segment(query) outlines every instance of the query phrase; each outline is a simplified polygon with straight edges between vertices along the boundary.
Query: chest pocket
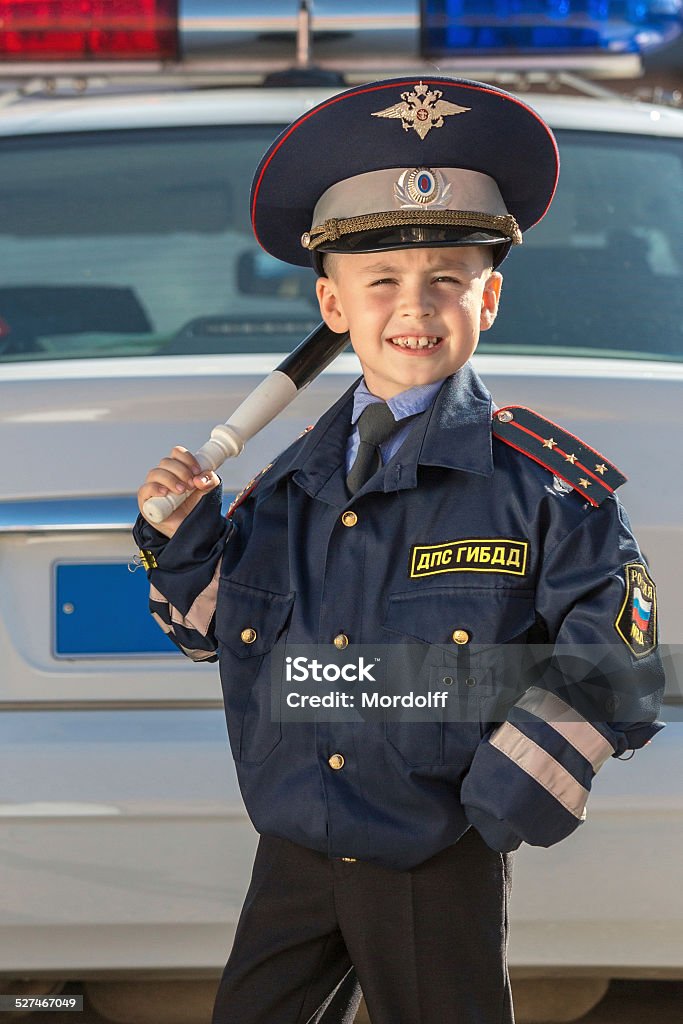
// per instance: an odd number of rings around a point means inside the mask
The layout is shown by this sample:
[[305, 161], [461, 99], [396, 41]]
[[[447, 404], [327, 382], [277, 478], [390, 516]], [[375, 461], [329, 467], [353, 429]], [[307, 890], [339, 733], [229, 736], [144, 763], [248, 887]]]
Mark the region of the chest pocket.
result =
[[468, 765], [489, 725], [504, 718], [508, 707], [525, 687], [526, 659], [524, 641], [535, 620], [533, 592], [498, 588], [439, 588], [417, 593], [393, 594], [389, 600], [384, 626], [397, 652], [390, 655], [387, 675], [389, 692], [411, 693], [426, 699], [427, 706], [421, 721], [413, 710], [391, 709], [385, 722], [386, 738], [409, 765]]
[[281, 740], [281, 727], [279, 713], [280, 689], [284, 663], [284, 643], [294, 601], [294, 593], [286, 595], [275, 594], [221, 578], [216, 613], [216, 635], [219, 642], [220, 668], [230, 743], [235, 760], [244, 764], [262, 764]]

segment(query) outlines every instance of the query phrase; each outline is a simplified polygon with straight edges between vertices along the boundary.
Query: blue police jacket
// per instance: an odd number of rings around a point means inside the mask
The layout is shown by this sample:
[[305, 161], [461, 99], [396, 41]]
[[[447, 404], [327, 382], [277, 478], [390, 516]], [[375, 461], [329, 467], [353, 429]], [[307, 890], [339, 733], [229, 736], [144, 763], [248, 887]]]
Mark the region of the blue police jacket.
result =
[[[407, 870], [455, 842], [473, 824], [494, 849], [510, 850], [524, 841], [547, 846], [570, 834], [583, 820], [592, 778], [606, 758], [643, 745], [654, 734], [663, 678], [656, 646], [653, 584], [620, 502], [611, 494], [596, 508], [545, 468], [493, 436], [491, 397], [469, 364], [445, 381], [431, 408], [417, 417], [402, 447], [352, 499], [345, 485], [345, 453], [350, 427], [353, 387], [270, 466], [224, 519], [218, 489], [200, 501], [169, 542], [141, 518], [133, 532], [149, 566], [150, 606], [160, 624], [184, 652], [196, 660], [219, 659], [229, 738], [247, 811], [257, 829], [335, 857], [357, 858]], [[312, 644], [334, 657], [379, 649], [378, 679], [347, 685], [346, 692], [381, 691], [390, 707], [317, 714], [315, 721], [282, 716], [283, 694], [297, 688], [285, 681], [285, 650], [309, 650]], [[318, 692], [341, 691], [323, 680]]]

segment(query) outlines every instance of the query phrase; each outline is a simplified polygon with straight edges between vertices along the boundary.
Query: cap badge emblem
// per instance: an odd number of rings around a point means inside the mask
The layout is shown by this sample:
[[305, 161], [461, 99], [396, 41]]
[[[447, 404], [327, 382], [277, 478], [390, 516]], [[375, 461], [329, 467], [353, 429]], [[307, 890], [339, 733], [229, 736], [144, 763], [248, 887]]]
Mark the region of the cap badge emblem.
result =
[[394, 195], [401, 208], [413, 208], [426, 206], [439, 207], [446, 207], [451, 197], [451, 185], [440, 171], [422, 167], [403, 171], [394, 185]]
[[412, 92], [401, 93], [401, 102], [378, 112], [373, 112], [371, 116], [401, 119], [404, 132], [413, 128], [422, 140], [432, 128], [441, 128], [444, 124], [444, 117], [464, 113], [471, 109], [442, 99], [443, 92], [439, 90], [431, 90], [421, 80]]

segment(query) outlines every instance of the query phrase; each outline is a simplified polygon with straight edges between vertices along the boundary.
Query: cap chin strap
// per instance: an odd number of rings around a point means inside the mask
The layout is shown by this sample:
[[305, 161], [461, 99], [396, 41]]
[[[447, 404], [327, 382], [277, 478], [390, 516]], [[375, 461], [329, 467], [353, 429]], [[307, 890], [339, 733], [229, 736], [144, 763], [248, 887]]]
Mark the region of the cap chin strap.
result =
[[495, 215], [472, 211], [435, 210], [431, 211], [413, 210], [404, 210], [369, 214], [346, 218], [330, 218], [302, 235], [301, 243], [304, 248], [313, 251], [323, 244], [337, 241], [345, 235], [379, 230], [406, 225], [427, 226], [450, 226], [489, 230], [504, 235], [513, 245], [522, 244], [522, 234], [515, 219], [511, 214]]

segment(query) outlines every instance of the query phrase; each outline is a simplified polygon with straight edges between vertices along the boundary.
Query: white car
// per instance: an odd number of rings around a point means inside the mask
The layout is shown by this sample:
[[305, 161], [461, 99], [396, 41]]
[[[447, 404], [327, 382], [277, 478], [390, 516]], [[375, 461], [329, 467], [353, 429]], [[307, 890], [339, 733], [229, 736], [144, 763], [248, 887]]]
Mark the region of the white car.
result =
[[[15, 991], [21, 977], [42, 991], [64, 979], [82, 979], [100, 1007], [129, 1005], [131, 979], [215, 984], [229, 951], [255, 844], [229, 754], [217, 668], [183, 660], [148, 616], [146, 574], [132, 570], [135, 493], [147, 470], [176, 442], [195, 448], [318, 322], [312, 272], [282, 265], [257, 249], [248, 220], [248, 188], [258, 159], [280, 128], [331, 92], [317, 88], [192, 88], [175, 86], [17, 97], [0, 111], [0, 448], [4, 470], [0, 482], [0, 990]], [[559, 191], [551, 211], [505, 263], [501, 315], [474, 359], [498, 403], [528, 405], [601, 450], [633, 480], [620, 491], [659, 588], [660, 623], [669, 675], [664, 731], [629, 763], [610, 760], [595, 784], [586, 825], [552, 850], [523, 848], [516, 860], [511, 956], [514, 977], [565, 979], [567, 1002], [581, 991], [587, 1007], [612, 977], [683, 977], [683, 907], [680, 851], [683, 828], [680, 623], [683, 619], [683, 538], [680, 446], [683, 433], [683, 112], [619, 99], [527, 95], [557, 133], [562, 162]], [[225, 492], [233, 495], [337, 398], [359, 374], [352, 353], [343, 354], [222, 472]], [[168, 986], [170, 1021], [178, 992]]]

